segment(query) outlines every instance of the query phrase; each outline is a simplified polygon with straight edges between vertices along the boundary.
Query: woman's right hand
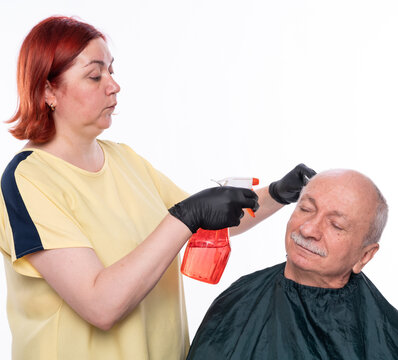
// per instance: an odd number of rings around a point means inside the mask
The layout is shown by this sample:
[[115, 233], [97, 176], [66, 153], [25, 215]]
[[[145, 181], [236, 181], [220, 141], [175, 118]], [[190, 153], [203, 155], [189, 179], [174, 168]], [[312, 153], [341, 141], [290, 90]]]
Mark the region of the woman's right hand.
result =
[[[173, 207], [169, 212], [175, 216], [166, 216], [154, 231], [132, 251], [119, 260], [106, 267], [102, 263], [93, 249], [84, 247], [44, 250], [29, 255], [29, 261], [49, 284], [83, 319], [102, 330], [106, 331], [132, 311], [147, 295], [157, 283], [174, 259], [190, 236], [190, 231], [194, 232], [200, 227], [211, 229], [218, 229], [239, 224], [242, 208], [257, 209], [257, 196], [252, 190], [224, 187], [205, 190], [190, 197]], [[191, 224], [188, 228], [184, 224]]]
[[189, 197], [169, 209], [169, 213], [181, 221], [194, 233], [200, 228], [210, 230], [216, 230], [232, 226], [236, 226], [240, 224], [240, 219], [244, 216], [243, 208], [250, 208], [256, 211], [259, 206], [257, 201], [258, 199], [257, 195], [251, 190], [243, 188], [238, 188], [225, 186], [223, 187], [216, 187], [204, 190]]

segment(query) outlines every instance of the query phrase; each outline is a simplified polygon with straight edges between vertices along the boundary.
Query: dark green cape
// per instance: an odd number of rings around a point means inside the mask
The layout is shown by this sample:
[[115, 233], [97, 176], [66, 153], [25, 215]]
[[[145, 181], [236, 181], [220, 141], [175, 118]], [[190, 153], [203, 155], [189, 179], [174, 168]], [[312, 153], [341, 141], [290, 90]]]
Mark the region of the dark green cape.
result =
[[381, 360], [398, 359], [398, 311], [392, 307], [363, 273], [353, 274], [346, 286], [340, 289], [327, 289], [301, 285], [283, 277], [285, 262], [243, 277], [234, 283], [213, 302], [195, 336], [188, 356], [189, 360], [232, 359], [236, 360], [265, 359], [307, 360], [314, 359]]

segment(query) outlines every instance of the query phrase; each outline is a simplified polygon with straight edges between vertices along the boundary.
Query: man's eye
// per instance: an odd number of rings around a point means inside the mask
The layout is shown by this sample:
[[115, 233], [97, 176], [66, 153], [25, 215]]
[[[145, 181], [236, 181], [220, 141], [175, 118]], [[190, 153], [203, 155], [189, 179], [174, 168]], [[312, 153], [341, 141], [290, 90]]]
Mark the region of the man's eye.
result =
[[300, 210], [303, 212], [310, 212], [310, 209], [304, 207], [300, 207]]
[[332, 222], [332, 225], [335, 229], [340, 230], [344, 230], [341, 226], [337, 224]]

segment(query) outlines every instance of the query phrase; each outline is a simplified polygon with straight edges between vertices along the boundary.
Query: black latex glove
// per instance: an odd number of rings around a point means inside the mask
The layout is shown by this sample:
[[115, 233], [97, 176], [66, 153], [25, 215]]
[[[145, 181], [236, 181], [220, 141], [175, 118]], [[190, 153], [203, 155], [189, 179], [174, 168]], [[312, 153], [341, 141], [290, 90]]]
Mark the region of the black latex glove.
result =
[[276, 201], [282, 204], [289, 204], [298, 200], [302, 187], [305, 186], [308, 181], [308, 179], [314, 176], [317, 173], [312, 169], [303, 164], [299, 164], [292, 170], [288, 173], [281, 179], [270, 184], [269, 187], [269, 192], [272, 198]]
[[169, 213], [181, 221], [194, 233], [200, 228], [208, 230], [216, 230], [239, 225], [240, 219], [244, 216], [243, 208], [250, 208], [256, 211], [259, 206], [257, 201], [258, 197], [253, 191], [248, 189], [225, 186], [221, 187], [216, 187], [204, 190], [189, 197], [169, 209]]

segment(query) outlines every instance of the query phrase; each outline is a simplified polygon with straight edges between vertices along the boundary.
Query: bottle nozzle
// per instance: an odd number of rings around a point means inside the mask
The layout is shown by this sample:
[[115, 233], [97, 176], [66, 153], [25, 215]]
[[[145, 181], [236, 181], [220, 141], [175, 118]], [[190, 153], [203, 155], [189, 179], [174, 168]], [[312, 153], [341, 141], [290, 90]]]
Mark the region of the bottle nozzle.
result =
[[[226, 178], [219, 180], [215, 180], [211, 179], [221, 186], [227, 186], [240, 187], [249, 189], [253, 190], [252, 187], [258, 185], [259, 185], [259, 179], [257, 178], [245, 177], [228, 177], [230, 178]], [[251, 216], [255, 218], [255, 214], [252, 209], [248, 208], [249, 209], [246, 209]]]

